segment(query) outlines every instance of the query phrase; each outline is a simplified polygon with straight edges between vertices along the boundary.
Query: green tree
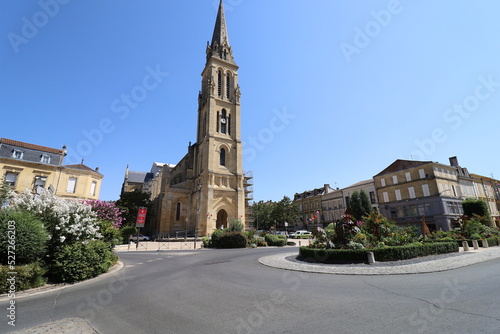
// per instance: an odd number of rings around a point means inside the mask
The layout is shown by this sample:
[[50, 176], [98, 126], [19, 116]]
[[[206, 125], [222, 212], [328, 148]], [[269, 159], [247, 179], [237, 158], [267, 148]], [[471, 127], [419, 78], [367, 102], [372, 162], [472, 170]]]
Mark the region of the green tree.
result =
[[258, 230], [262, 230], [260, 229], [266, 230], [270, 228], [272, 224], [272, 219], [271, 214], [273, 210], [274, 203], [270, 201], [266, 202], [262, 201], [253, 204], [251, 208], [255, 227]]
[[285, 229], [285, 222], [289, 223], [294, 223], [298, 220], [299, 212], [299, 208], [293, 204], [292, 200], [288, 197], [284, 195], [283, 199], [278, 202], [276, 202], [274, 206], [272, 211], [271, 218], [276, 225], [276, 228], [283, 230]]
[[472, 218], [475, 215], [486, 218], [491, 224], [491, 220], [489, 211], [487, 203], [485, 201], [477, 199], [467, 199], [462, 202], [462, 206], [464, 211], [464, 215], [468, 217], [468, 218]]
[[122, 227], [129, 226], [135, 226], [138, 211], [140, 207], [146, 207], [148, 211], [146, 218], [146, 226], [148, 226], [153, 215], [152, 209], [152, 205], [149, 194], [136, 189], [135, 191], [131, 192], [125, 192], [120, 195], [120, 199], [116, 202], [116, 206], [126, 211], [122, 215], [124, 218], [124, 222], [122, 223]]
[[362, 209], [359, 194], [356, 190], [351, 195], [349, 199], [349, 207], [353, 215], [355, 220], [359, 221], [361, 219], [362, 215]]
[[360, 221], [364, 215], [365, 216], [369, 215], [372, 210], [372, 207], [371, 202], [367, 194], [364, 190], [360, 190], [360, 196], [359, 194], [361, 204], [362, 212], [361, 218]]
[[349, 202], [350, 202], [349, 206], [355, 219], [358, 221], [362, 220], [362, 216], [368, 216], [372, 209], [370, 201], [365, 191], [360, 190], [360, 192], [354, 191], [351, 195]]

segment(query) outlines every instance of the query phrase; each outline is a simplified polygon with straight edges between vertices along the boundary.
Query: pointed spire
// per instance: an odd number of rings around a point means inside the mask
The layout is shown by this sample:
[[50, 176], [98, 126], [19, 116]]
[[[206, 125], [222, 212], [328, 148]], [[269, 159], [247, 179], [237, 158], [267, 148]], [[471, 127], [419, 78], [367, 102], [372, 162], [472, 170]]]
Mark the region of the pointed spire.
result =
[[223, 4], [223, 0], [220, 0], [219, 9], [218, 7], [218, 12], [214, 29], [211, 45], [212, 47], [217, 44], [218, 45], [223, 45], [225, 42], [229, 47], [229, 42], [225, 17]]
[[234, 63], [231, 47], [230, 47], [224, 11], [223, 0], [220, 0], [217, 16], [214, 29], [211, 43], [207, 47], [207, 60], [211, 57], [215, 56], [221, 59], [225, 60], [229, 62]]

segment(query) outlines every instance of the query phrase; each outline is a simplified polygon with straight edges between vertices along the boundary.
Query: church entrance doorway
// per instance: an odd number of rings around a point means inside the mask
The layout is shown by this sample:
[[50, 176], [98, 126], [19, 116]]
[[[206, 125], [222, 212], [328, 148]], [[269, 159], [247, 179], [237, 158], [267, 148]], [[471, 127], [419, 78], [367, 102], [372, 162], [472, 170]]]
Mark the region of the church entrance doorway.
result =
[[221, 209], [217, 214], [216, 228], [219, 229], [223, 228], [227, 228], [228, 226], [227, 218], [228, 218], [227, 212], [225, 210]]

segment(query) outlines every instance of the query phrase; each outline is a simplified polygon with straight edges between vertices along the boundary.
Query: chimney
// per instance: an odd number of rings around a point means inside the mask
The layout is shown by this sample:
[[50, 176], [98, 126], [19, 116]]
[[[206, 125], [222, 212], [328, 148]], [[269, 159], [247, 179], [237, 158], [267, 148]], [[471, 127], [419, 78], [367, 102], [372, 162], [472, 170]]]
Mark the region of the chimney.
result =
[[99, 167], [96, 167], [95, 170], [97, 172], [99, 172]]
[[450, 164], [451, 166], [455, 167], [459, 167], [458, 160], [456, 156], [452, 157], [449, 158]]

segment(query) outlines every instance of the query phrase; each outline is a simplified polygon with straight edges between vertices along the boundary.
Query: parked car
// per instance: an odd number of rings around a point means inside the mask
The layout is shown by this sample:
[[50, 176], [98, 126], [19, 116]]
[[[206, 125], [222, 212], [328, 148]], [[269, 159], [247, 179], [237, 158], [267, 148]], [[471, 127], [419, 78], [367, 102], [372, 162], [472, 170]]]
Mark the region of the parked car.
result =
[[135, 241], [139, 240], [140, 241], [151, 241], [151, 237], [140, 234], [138, 235], [140, 236], [135, 235], [131, 235], [130, 238], [130, 240], [135, 242]]
[[311, 237], [312, 237], [312, 232], [304, 230], [301, 230], [294, 232], [290, 234], [289, 233], [289, 237], [294, 238]]

